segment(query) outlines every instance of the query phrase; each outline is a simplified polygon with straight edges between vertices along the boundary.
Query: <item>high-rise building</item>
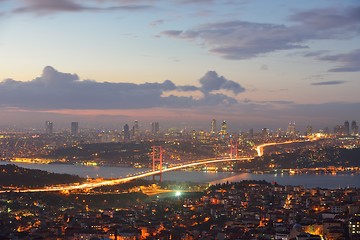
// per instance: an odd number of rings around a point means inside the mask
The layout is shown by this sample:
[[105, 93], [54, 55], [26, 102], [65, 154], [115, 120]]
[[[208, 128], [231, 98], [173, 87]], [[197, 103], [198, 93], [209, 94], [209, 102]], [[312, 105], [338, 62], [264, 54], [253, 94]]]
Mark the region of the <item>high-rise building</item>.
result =
[[135, 134], [138, 135], [139, 133], [139, 121], [137, 120], [134, 121], [134, 126]]
[[128, 124], [125, 124], [123, 128], [123, 137], [125, 141], [129, 141], [130, 139], [130, 129]]
[[227, 124], [225, 120], [224, 120], [221, 125], [221, 129], [220, 133], [221, 135], [225, 135], [227, 132]]
[[212, 119], [211, 124], [211, 132], [212, 134], [216, 133], [217, 129], [216, 128], [216, 120], [214, 119]]
[[292, 136], [290, 135], [295, 135], [296, 133], [295, 122], [290, 122], [288, 125], [288, 126], [286, 134]]
[[159, 133], [159, 122], [153, 122], [151, 123], [152, 131], [150, 132], [155, 135]]
[[345, 121], [344, 124], [344, 135], [348, 136], [349, 134], [350, 136], [350, 126], [349, 121]]
[[53, 122], [47, 121], [45, 123], [46, 134], [53, 134]]
[[358, 133], [359, 132], [358, 127], [356, 121], [352, 121], [351, 126], [351, 135], [356, 136]]
[[71, 122], [71, 134], [75, 136], [77, 136], [79, 132], [79, 123], [77, 122]]
[[134, 122], [134, 127], [133, 125], [132, 132], [133, 138], [136, 138], [140, 135], [139, 122], [140, 121], [136, 120]]

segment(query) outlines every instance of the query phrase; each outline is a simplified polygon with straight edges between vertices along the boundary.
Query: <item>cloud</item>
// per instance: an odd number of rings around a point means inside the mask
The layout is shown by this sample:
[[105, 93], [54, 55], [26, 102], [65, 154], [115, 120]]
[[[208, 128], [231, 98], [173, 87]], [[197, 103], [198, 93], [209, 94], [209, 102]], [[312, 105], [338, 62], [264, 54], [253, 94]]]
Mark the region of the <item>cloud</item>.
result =
[[68, 11], [66, 12], [77, 11], [88, 10], [89, 8], [70, 0], [58, 0], [54, 1], [40, 0], [27, 0], [23, 2], [25, 2], [25, 6], [21, 7], [15, 9], [15, 12], [36, 12], [43, 13], [47, 12]]
[[[247, 99], [239, 101], [232, 97], [219, 92], [219, 90], [230, 90], [237, 94], [244, 90], [240, 85], [219, 75], [214, 71], [207, 72], [196, 85], [177, 85], [170, 80], [157, 83], [144, 83], [140, 84], [128, 83], [97, 82], [89, 80], [80, 80], [79, 75], [60, 72], [49, 66], [44, 68], [42, 75], [30, 81], [25, 82], [8, 79], [0, 82], [0, 115], [3, 122], [22, 124], [42, 123], [44, 119], [56, 119], [60, 121], [70, 122], [74, 120], [99, 124], [106, 122], [118, 123], [120, 118], [126, 121], [136, 118], [145, 121], [152, 121], [160, 116], [166, 116], [166, 124], [184, 122], [192, 124], [196, 121], [202, 125], [215, 116], [221, 116], [221, 120], [225, 118], [233, 130], [257, 127], [270, 127], [279, 128], [283, 123], [285, 127], [288, 121], [295, 121], [304, 125], [313, 124], [317, 126], [332, 126], [347, 119], [358, 119], [360, 115], [356, 110], [360, 108], [360, 103], [335, 103], [313, 104], [300, 104], [283, 99], [270, 101], [254, 101]], [[201, 94], [199, 98], [191, 97], [191, 90]], [[186, 96], [179, 96], [171, 93], [182, 90]]]
[[[117, 4], [112, 1], [89, 1], [84, 4], [85, 1], [67, 0], [21, 0], [24, 2], [21, 6], [14, 9], [14, 13], [27, 13], [27, 12], [39, 14], [49, 14], [59, 12], [68, 12], [91, 11], [109, 11], [116, 10], [131, 11], [146, 10], [154, 7], [150, 5], [144, 5], [129, 3], [125, 1], [120, 1], [121, 5]], [[107, 3], [113, 4], [112, 5], [104, 7], [100, 4]]]
[[184, 31], [174, 30], [165, 30], [167, 31], [163, 31], [162, 34], [167, 36], [174, 37], [179, 37], [182, 33]]
[[299, 53], [303, 56], [306, 57], [320, 57], [324, 55], [324, 54], [330, 52], [326, 50], [320, 50], [318, 51], [312, 51], [303, 53]]
[[207, 93], [218, 90], [227, 90], [231, 91], [236, 94], [237, 94], [246, 90], [239, 84], [233, 81], [229, 80], [228, 80], [222, 76], [220, 76], [214, 71], [208, 71], [203, 77], [199, 79], [200, 84], [202, 85], [200, 89], [202, 92]]
[[195, 28], [186, 31], [170, 30], [162, 32], [162, 35], [199, 42], [199, 43], [209, 48], [209, 51], [220, 55], [225, 58], [230, 59], [243, 59], [252, 58], [262, 54], [278, 50], [304, 48], [306, 47], [298, 43], [302, 40], [295, 36], [293, 32], [283, 25], [279, 25], [260, 23], [255, 23], [240, 21], [229, 21], [231, 22], [212, 23], [201, 25]]
[[313, 30], [320, 30], [322, 35], [325, 31], [340, 29], [343, 34], [349, 33], [360, 32], [360, 6], [352, 6], [354, 7], [342, 8], [333, 8], [315, 9], [296, 13], [290, 16], [290, 20], [301, 23], [305, 26]]
[[186, 92], [187, 91], [195, 91], [199, 90], [198, 87], [189, 85], [186, 85], [182, 86], [178, 86], [177, 88], [178, 90]]
[[118, 10], [131, 11], [148, 10], [153, 8], [153, 6], [149, 5], [123, 5], [121, 6], [115, 6], [104, 8], [99, 8], [99, 10]]
[[[191, 85], [181, 86], [176, 86], [171, 80], [166, 80], [161, 83], [146, 83], [140, 84], [126, 83], [97, 82], [89, 80], [80, 80], [77, 74], [64, 73], [57, 71], [52, 66], [45, 67], [41, 76], [31, 81], [25, 82], [8, 79], [0, 82], [0, 102], [2, 106], [26, 109], [36, 109], [40, 110], [53, 109], [132, 109], [162, 107], [186, 107], [229, 104], [233, 104], [237, 102], [234, 98], [221, 94], [211, 92], [214, 90], [230, 90], [237, 94], [244, 90], [240, 85], [230, 80], [218, 76], [216, 72], [210, 72], [205, 75], [200, 82], [200, 87]], [[164, 95], [165, 92], [170, 92], [175, 90], [180, 92], [198, 91], [202, 91], [207, 94], [198, 100], [191, 96]], [[211, 85], [210, 81], [221, 81], [221, 84], [214, 89]]]
[[327, 70], [330, 72], [355, 72], [360, 71], [360, 48], [349, 53], [333, 55], [329, 55], [318, 58], [321, 60], [333, 62], [337, 62], [343, 65], [341, 66]]
[[287, 26], [280, 24], [257, 23], [253, 22], [239, 21], [216, 22], [196, 26], [187, 30], [179, 30], [173, 29], [161, 32], [161, 35], [190, 41], [206, 47], [211, 52], [219, 55], [224, 58], [236, 60], [253, 58], [276, 51], [308, 48], [307, 43], [311, 40], [336, 39], [347, 39], [360, 33], [359, 7], [352, 8], [332, 9], [319, 9], [315, 11], [306, 11], [293, 14], [290, 18], [295, 24]]
[[317, 82], [310, 84], [315, 86], [330, 85], [337, 85], [346, 83], [346, 81], [339, 81], [335, 80], [333, 81], [329, 81]]

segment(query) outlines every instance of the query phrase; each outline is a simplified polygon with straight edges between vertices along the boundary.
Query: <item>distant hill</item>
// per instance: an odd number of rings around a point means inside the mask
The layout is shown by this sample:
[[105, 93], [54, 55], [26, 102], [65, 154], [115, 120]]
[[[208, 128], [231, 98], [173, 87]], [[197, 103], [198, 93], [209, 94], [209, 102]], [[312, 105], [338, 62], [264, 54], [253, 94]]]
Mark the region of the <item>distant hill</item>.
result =
[[7, 165], [0, 165], [0, 188], [7, 187], [42, 187], [46, 185], [60, 184], [80, 182], [83, 182], [85, 179], [75, 175], [63, 174], [57, 174], [44, 171], [40, 170], [28, 169], [16, 166], [16, 165], [9, 164]]

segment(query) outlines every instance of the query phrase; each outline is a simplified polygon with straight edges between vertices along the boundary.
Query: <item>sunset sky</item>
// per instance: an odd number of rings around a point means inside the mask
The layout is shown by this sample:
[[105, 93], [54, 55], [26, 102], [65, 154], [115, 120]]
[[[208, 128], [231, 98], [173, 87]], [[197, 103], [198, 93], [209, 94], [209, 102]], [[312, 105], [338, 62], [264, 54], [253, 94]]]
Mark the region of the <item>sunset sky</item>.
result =
[[211, 118], [227, 121], [231, 130], [242, 130], [268, 128], [286, 128], [289, 121], [295, 121], [300, 129], [312, 124], [315, 129], [342, 124], [346, 120], [360, 122], [360, 0], [310, 0], [300, 1], [278, 0], [96, 0], [0, 0], [0, 126], [14, 125], [42, 127], [46, 120], [54, 121], [55, 127], [68, 125], [72, 121], [80, 121], [80, 127], [103, 126], [116, 127], [139, 120], [143, 128], [147, 128], [150, 122], [157, 121], [164, 127], [184, 127], [209, 130]]

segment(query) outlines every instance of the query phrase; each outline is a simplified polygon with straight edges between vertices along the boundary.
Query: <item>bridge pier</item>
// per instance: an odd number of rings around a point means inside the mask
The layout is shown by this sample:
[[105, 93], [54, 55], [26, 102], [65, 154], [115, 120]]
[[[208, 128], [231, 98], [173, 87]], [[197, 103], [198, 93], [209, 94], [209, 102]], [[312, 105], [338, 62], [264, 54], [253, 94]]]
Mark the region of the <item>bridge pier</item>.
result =
[[[160, 170], [159, 177], [159, 181], [162, 182], [162, 167], [163, 159], [162, 150], [162, 146], [152, 146], [152, 161], [153, 165], [152, 169], [153, 171]], [[153, 180], [155, 180], [155, 176], [157, 175], [153, 175]]]
[[238, 158], [238, 140], [236, 139], [231, 138], [230, 141], [230, 158], [234, 158], [234, 156], [237, 160]]

